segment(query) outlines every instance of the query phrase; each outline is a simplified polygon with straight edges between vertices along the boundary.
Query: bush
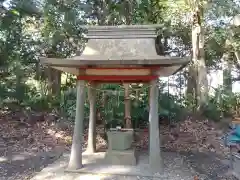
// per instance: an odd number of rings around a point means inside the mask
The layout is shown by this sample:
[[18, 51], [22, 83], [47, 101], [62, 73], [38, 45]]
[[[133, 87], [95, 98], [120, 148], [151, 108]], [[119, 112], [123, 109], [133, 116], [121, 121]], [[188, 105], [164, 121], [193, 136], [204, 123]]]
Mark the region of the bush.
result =
[[182, 116], [183, 116], [184, 112], [184, 108], [175, 100], [178, 98], [172, 95], [167, 94], [169, 93], [162, 93], [164, 94], [160, 94], [159, 101], [159, 116], [166, 117], [171, 121], [180, 121]]
[[240, 95], [237, 93], [230, 93], [225, 91], [221, 88], [217, 89], [214, 95], [209, 97], [209, 102], [206, 106], [203, 112], [203, 114], [208, 118], [217, 121], [224, 117], [231, 117], [234, 115], [236, 110], [240, 108], [240, 103], [239, 105], [240, 99]]
[[209, 102], [204, 108], [203, 111], [203, 115], [207, 118], [214, 121], [220, 121], [222, 114], [222, 113], [218, 105], [219, 104], [217, 104], [213, 102]]

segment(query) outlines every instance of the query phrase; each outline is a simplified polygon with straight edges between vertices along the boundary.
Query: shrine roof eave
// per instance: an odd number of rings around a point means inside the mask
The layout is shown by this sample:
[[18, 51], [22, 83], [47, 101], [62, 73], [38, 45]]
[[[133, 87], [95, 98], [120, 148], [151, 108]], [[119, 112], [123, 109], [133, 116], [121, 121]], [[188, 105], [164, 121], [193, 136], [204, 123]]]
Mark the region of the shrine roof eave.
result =
[[62, 58], [64, 59], [58, 58], [48, 58], [42, 57], [40, 58], [40, 62], [44, 65], [52, 66], [65, 67], [73, 67], [75, 68], [83, 66], [94, 65], [113, 65], [111, 66], [118, 65], [149, 65], [170, 66], [176, 66], [174, 65], [184, 66], [190, 62], [190, 58], [188, 57], [181, 58], [179, 57], [175, 57], [155, 56], [153, 57], [148, 57], [144, 58], [140, 57], [119, 58], [113, 59], [114, 58], [108, 59], [106, 58], [105, 60], [98, 58], [92, 58], [84, 59], [79, 57], [67, 58]]

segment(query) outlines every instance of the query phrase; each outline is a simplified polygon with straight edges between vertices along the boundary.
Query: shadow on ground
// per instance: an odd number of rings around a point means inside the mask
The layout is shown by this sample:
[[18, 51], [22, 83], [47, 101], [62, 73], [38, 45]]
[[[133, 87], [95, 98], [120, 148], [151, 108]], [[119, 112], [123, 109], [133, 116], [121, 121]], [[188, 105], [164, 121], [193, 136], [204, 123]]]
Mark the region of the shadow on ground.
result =
[[39, 153], [34, 155], [25, 153], [23, 154], [16, 154], [0, 157], [0, 174], [1, 180], [9, 179], [20, 180], [24, 179], [27, 177], [32, 177], [36, 171], [37, 172], [38, 172], [48, 165], [53, 163], [55, 161], [60, 157], [62, 153], [60, 152], [42, 152], [44, 153]]

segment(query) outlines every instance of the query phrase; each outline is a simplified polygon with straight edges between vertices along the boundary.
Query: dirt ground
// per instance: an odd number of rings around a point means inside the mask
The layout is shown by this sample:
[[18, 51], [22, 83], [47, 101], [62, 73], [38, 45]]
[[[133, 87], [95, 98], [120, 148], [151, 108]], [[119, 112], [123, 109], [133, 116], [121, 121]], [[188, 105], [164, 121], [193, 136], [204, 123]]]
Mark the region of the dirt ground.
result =
[[[17, 180], [30, 179], [34, 174], [53, 162], [60, 157], [63, 152], [69, 152], [71, 145], [71, 137], [74, 124], [60, 120], [57, 115], [50, 113], [36, 113], [29, 115], [20, 111], [18, 112], [0, 112], [0, 174], [1, 180]], [[226, 176], [227, 166], [226, 159], [229, 152], [222, 144], [221, 137], [224, 133], [223, 129], [220, 129], [219, 126], [212, 122], [205, 120], [198, 120], [189, 118], [182, 122], [171, 126], [161, 126], [160, 129], [162, 144], [162, 148], [170, 151], [182, 153], [185, 158], [186, 162], [206, 176], [215, 178], [215, 176]], [[137, 135], [135, 144], [138, 150], [146, 150], [148, 147], [148, 133], [144, 131], [139, 131]], [[103, 128], [99, 127], [97, 129], [97, 148], [105, 149], [107, 145], [103, 137]], [[87, 134], [87, 130], [85, 130], [85, 142], [82, 148], [86, 147]], [[233, 177], [224, 177], [229, 180]], [[210, 167], [214, 167], [210, 173]], [[199, 164], [206, 164], [203, 166], [199, 166]], [[215, 167], [214, 163], [220, 166]]]

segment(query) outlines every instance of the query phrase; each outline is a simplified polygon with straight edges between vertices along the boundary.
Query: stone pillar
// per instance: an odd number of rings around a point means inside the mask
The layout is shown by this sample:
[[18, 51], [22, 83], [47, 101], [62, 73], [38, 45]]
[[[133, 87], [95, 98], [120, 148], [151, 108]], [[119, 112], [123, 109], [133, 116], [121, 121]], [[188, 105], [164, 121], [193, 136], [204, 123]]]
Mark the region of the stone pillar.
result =
[[131, 100], [129, 96], [129, 83], [125, 83], [123, 84], [124, 88], [124, 104], [125, 108], [124, 112], [125, 111], [124, 115], [125, 117], [124, 116], [125, 121], [124, 124], [125, 128], [129, 129], [132, 128], [131, 117]]
[[76, 110], [75, 123], [73, 137], [71, 151], [71, 153], [68, 168], [68, 169], [73, 170], [79, 169], [82, 168], [82, 154], [83, 128], [84, 114], [84, 110], [85, 92], [85, 82], [81, 80], [78, 80], [77, 83], [77, 91]]
[[95, 153], [96, 151], [96, 88], [96, 84], [91, 83], [88, 89], [88, 96], [90, 108], [89, 122], [88, 139], [88, 143], [86, 151], [86, 153]]
[[159, 90], [157, 86], [157, 80], [153, 80], [150, 84], [150, 101], [149, 120], [149, 132], [150, 138], [149, 143], [149, 164], [151, 169], [155, 172], [162, 172], [163, 170], [163, 164], [161, 156], [160, 143], [159, 130], [158, 111], [158, 102]]

